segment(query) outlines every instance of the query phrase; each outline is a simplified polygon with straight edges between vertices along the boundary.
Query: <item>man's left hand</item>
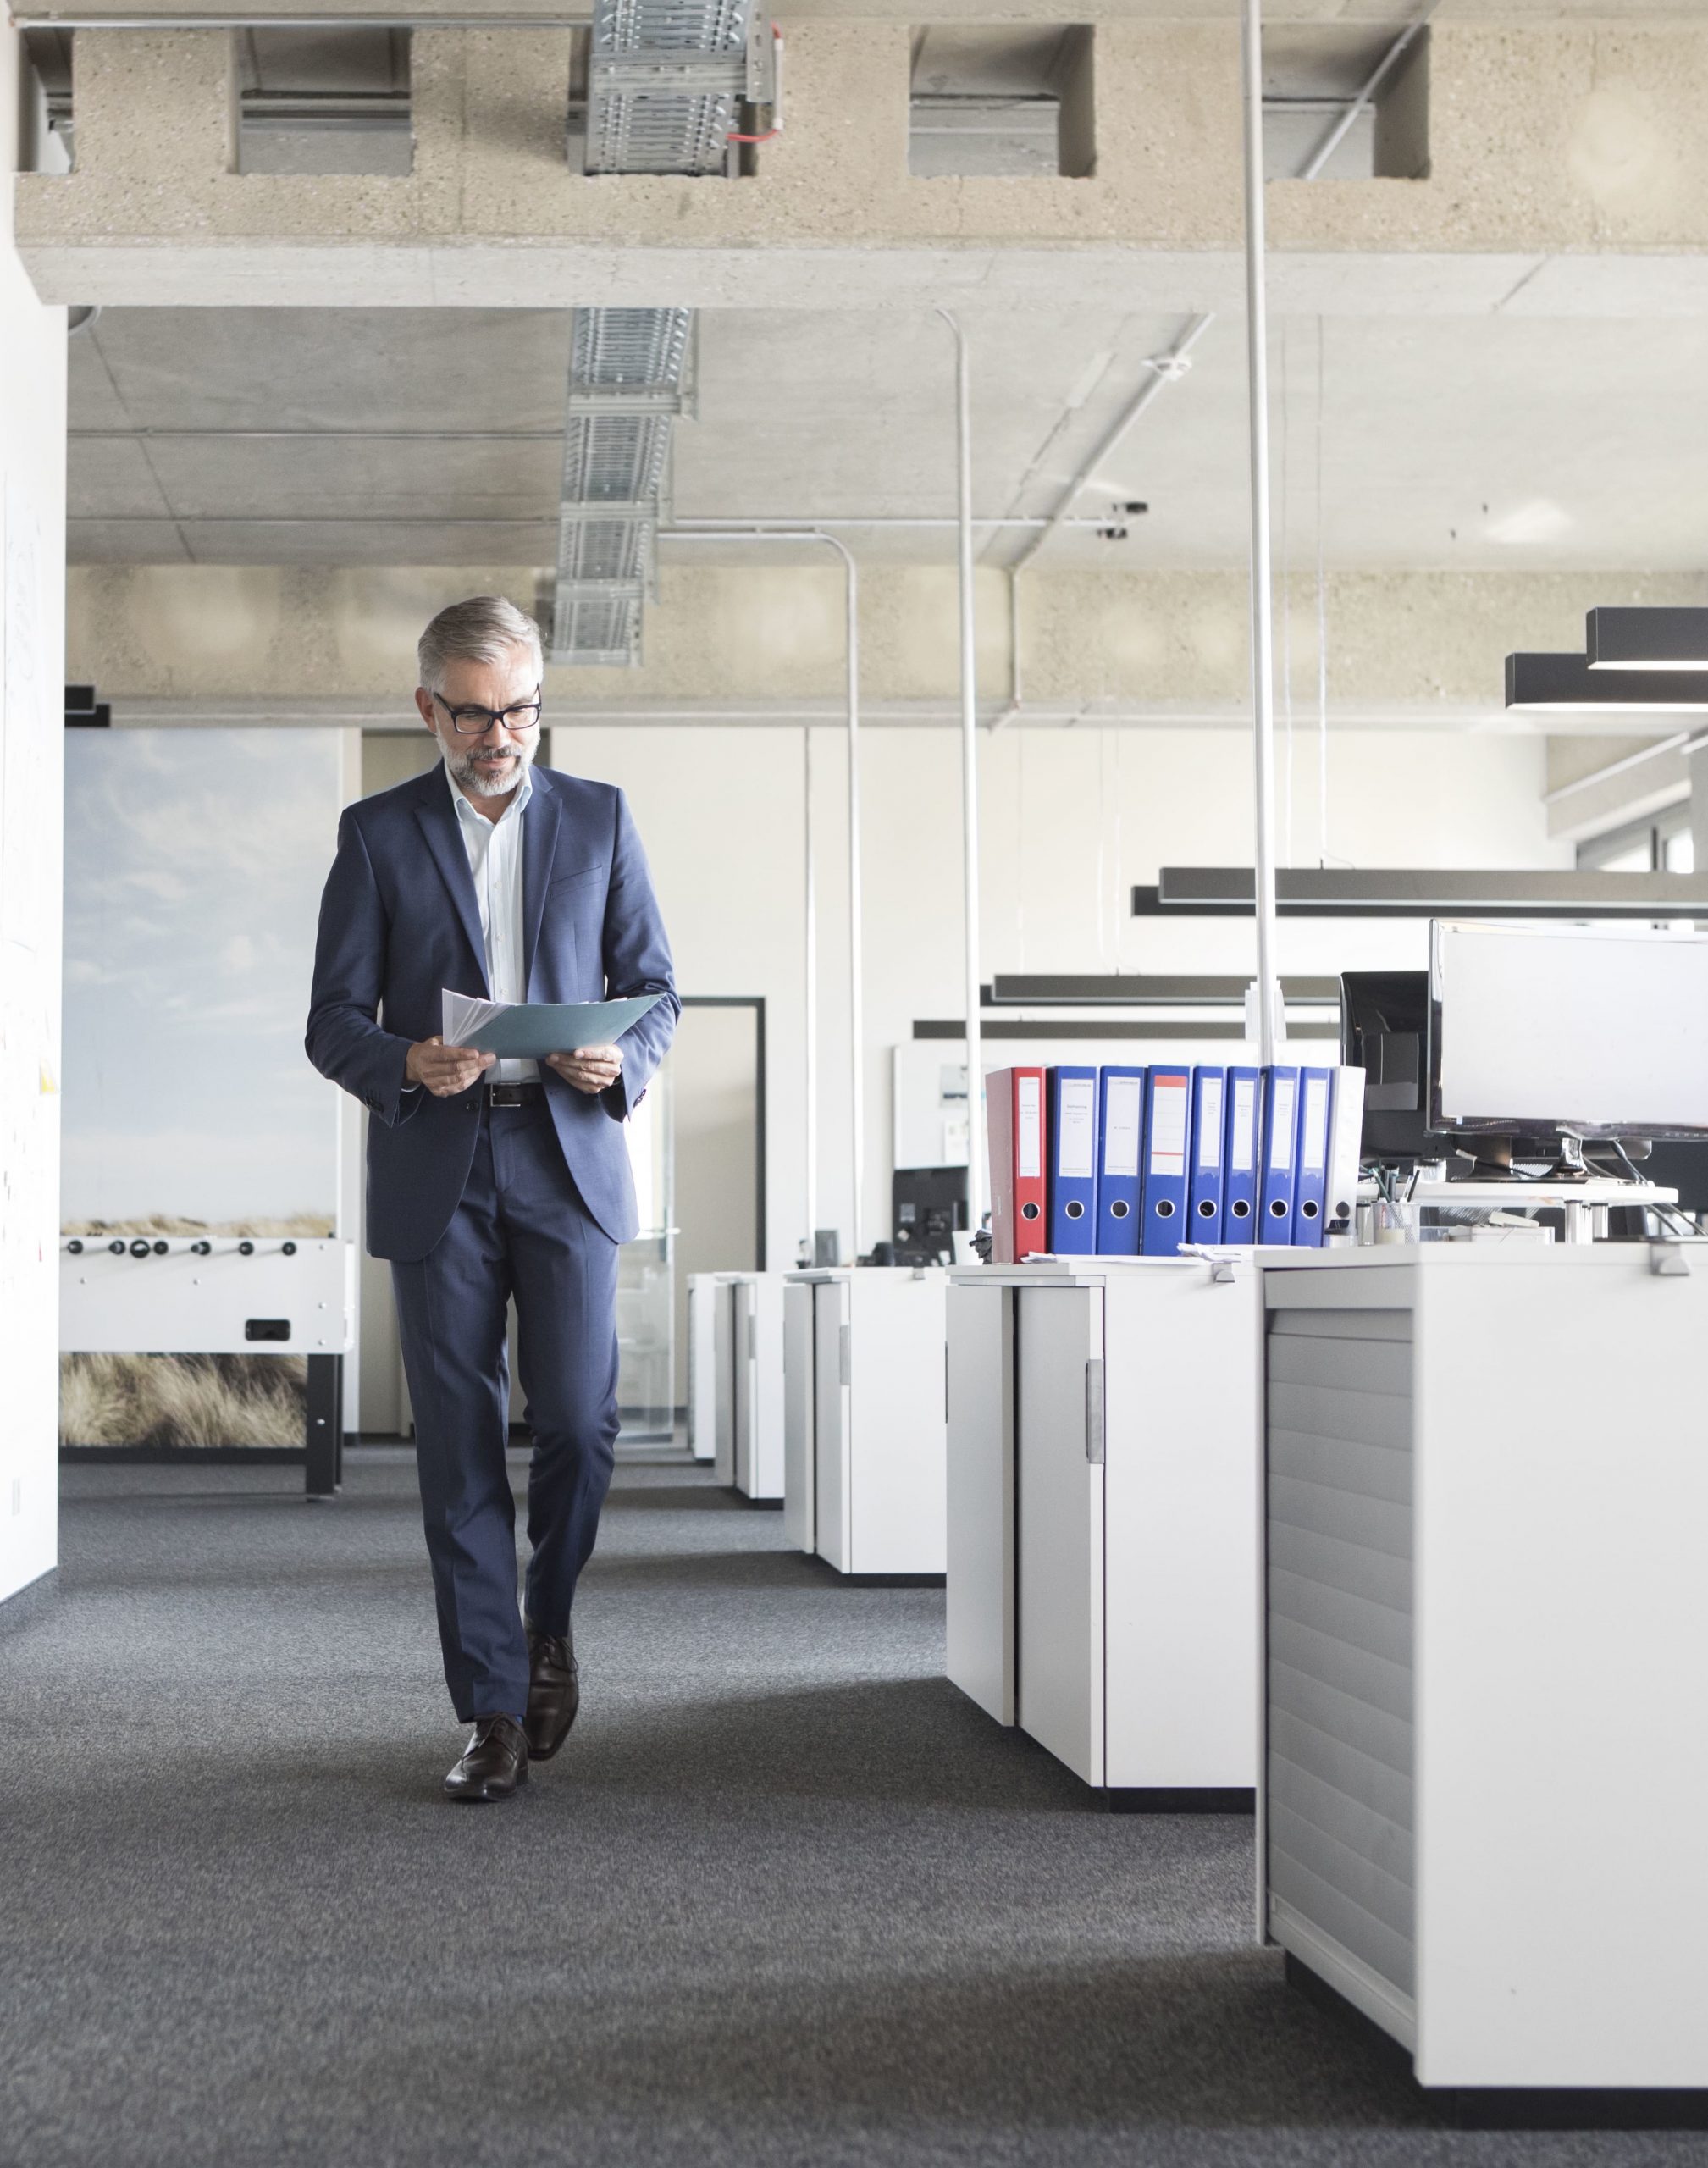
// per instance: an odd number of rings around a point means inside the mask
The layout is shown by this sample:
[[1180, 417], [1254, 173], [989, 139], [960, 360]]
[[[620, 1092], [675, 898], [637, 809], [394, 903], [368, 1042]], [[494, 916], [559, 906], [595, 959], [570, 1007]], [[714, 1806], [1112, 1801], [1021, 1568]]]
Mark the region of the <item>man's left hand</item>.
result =
[[619, 1049], [614, 1044], [578, 1048], [571, 1053], [556, 1053], [546, 1057], [549, 1066], [578, 1090], [589, 1096], [596, 1095], [619, 1081], [623, 1061]]

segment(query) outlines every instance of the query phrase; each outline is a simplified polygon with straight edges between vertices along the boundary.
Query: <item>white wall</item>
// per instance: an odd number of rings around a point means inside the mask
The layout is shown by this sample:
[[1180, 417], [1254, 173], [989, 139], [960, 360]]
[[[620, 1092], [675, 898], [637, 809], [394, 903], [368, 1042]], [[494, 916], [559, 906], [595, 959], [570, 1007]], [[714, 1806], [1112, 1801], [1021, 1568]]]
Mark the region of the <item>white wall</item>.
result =
[[[1133, 920], [1128, 894], [1167, 864], [1249, 864], [1252, 852], [1249, 742], [1238, 731], [1070, 729], [981, 736], [982, 972], [1249, 971], [1250, 922]], [[576, 728], [559, 723], [553, 738], [554, 764], [620, 783], [627, 792], [649, 852], [685, 993], [765, 995], [768, 1002], [769, 1258], [788, 1261], [802, 1233], [802, 733], [784, 728]], [[863, 1240], [869, 1244], [887, 1223], [892, 1048], [919, 1019], [959, 1016], [963, 1001], [959, 740], [948, 730], [872, 729], [863, 736], [866, 1151]], [[1329, 738], [1327, 835], [1329, 863], [1514, 868], [1571, 865], [1571, 847], [1547, 837], [1542, 739], [1373, 730], [1339, 730]], [[827, 727], [813, 732], [821, 976], [820, 1222], [849, 1231], [845, 761], [843, 733]], [[1423, 924], [1287, 921], [1280, 926], [1280, 966], [1287, 974], [1423, 963]], [[1315, 733], [1301, 728], [1292, 745], [1291, 864], [1317, 864], [1322, 835]]]
[[0, 1601], [37, 1578], [57, 1563], [58, 1103], [65, 475], [65, 312], [39, 305], [12, 245], [12, 175], [17, 166], [21, 41], [16, 31], [0, 23], [0, 1372], [6, 1399], [0, 1433]]

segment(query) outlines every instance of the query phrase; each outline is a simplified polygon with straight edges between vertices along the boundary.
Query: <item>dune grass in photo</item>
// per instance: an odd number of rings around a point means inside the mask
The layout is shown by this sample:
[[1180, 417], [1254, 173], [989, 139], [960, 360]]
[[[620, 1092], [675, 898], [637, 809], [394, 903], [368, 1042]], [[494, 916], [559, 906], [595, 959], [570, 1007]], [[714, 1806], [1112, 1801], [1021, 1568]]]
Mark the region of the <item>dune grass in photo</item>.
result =
[[306, 1364], [301, 1358], [235, 1355], [177, 1356], [97, 1352], [61, 1356], [60, 1441], [64, 1446], [159, 1447], [302, 1446], [306, 1417]]

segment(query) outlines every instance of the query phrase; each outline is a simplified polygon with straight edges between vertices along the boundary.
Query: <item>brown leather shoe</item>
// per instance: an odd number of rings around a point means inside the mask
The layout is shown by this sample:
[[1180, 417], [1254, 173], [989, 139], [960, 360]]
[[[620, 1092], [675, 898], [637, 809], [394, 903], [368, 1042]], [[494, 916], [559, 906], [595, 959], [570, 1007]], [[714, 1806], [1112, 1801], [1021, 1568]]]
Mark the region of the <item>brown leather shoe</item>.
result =
[[528, 1741], [522, 1728], [510, 1716], [499, 1716], [476, 1719], [473, 1731], [461, 1758], [444, 1780], [444, 1793], [453, 1800], [478, 1803], [494, 1802], [510, 1799], [527, 1778], [529, 1757]]
[[530, 1662], [530, 1682], [525, 1722], [530, 1757], [542, 1762], [552, 1758], [561, 1747], [575, 1720], [579, 1703], [578, 1670], [569, 1632], [561, 1638], [543, 1634], [528, 1622], [526, 1629]]

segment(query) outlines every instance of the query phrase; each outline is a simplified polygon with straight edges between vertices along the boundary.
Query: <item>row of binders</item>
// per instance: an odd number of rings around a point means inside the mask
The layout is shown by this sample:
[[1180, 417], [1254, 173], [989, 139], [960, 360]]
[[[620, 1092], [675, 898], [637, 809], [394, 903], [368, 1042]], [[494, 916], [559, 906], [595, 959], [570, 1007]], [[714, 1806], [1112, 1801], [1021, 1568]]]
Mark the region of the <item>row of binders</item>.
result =
[[1354, 1223], [1366, 1072], [1360, 1067], [1155, 1065], [1019, 1067], [992, 1071], [986, 1079], [993, 1263], [1015, 1263], [1032, 1255], [1170, 1255], [1190, 1245], [1254, 1243], [1321, 1247], [1325, 1232], [1348, 1232]]

